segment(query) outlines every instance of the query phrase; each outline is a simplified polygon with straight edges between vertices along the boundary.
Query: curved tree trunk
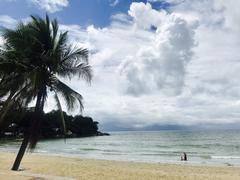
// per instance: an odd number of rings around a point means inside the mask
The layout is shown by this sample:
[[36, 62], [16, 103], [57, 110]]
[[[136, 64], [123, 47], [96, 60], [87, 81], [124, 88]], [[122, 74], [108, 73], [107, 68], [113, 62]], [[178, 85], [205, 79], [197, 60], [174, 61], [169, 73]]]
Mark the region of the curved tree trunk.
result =
[[[30, 141], [31, 141], [32, 136], [35, 136], [35, 134], [32, 134], [40, 131], [39, 130], [34, 128], [38, 128], [40, 115], [41, 113], [39, 112], [43, 111], [43, 108], [42, 101], [44, 101], [43, 98], [43, 93], [41, 92], [39, 92], [37, 98], [35, 109], [35, 114], [33, 120], [34, 121], [30, 123], [30, 126], [24, 134], [24, 138], [21, 145], [16, 158], [13, 165], [12, 170], [16, 171], [19, 170], [19, 167], [26, 150]], [[35, 132], [33, 131], [35, 130]]]
[[14, 163], [12, 167], [12, 170], [16, 171], [18, 170], [22, 159], [25, 153], [26, 149], [28, 145], [29, 139], [29, 135], [26, 131], [26, 133], [24, 133], [24, 138], [23, 140], [20, 148]]

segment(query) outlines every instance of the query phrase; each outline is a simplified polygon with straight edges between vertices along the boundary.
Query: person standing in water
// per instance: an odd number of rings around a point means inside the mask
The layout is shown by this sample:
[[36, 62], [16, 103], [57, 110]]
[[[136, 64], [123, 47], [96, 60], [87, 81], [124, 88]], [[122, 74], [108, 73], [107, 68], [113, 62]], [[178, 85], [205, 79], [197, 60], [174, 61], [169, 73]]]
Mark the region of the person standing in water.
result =
[[181, 157], [181, 161], [187, 161], [187, 153], [186, 155], [185, 151]]

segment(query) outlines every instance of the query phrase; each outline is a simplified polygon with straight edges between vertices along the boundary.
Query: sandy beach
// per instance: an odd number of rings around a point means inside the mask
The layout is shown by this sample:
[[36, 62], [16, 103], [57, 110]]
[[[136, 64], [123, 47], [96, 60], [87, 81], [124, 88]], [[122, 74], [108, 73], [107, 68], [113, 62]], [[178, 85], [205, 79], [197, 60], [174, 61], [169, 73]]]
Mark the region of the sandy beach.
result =
[[13, 161], [16, 156], [12, 153], [6, 153], [0, 152], [0, 174], [1, 180], [22, 180], [45, 179], [54, 179], [59, 180], [64, 179], [69, 180], [73, 179], [92, 180], [105, 180], [112, 179], [127, 180], [125, 179], [133, 180], [150, 179], [148, 180], [157, 179], [163, 179], [186, 180], [195, 179], [232, 180], [236, 180], [240, 179], [240, 167], [226, 167], [198, 166], [183, 165], [163, 164], [136, 163], [132, 162], [111, 161], [105, 160], [92, 160], [75, 158], [71, 158], [51, 156], [47, 156], [32, 154], [26, 154], [22, 162], [21, 168], [25, 170], [17, 172], [14, 172], [10, 170]]

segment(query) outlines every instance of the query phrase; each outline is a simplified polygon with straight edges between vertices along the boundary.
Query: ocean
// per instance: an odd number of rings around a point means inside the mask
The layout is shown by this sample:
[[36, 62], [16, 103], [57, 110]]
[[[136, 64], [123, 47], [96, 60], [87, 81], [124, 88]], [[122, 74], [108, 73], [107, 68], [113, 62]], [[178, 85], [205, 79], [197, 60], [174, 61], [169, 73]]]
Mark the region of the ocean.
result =
[[[227, 130], [209, 131], [145, 131], [144, 132], [134, 131], [110, 132], [111, 136], [103, 136], [80, 138], [74, 138], [63, 140], [64, 139], [47, 140], [43, 140], [38, 143], [35, 153], [51, 155], [67, 156], [74, 157], [96, 159], [116, 160], [127, 161], [157, 163], [173, 163], [202, 164], [225, 165], [240, 165], [240, 131], [234, 130]], [[9, 152], [17, 151], [20, 145], [20, 141], [2, 141], [0, 143], [0, 151], [11, 151]], [[188, 162], [181, 162], [180, 158], [183, 152], [187, 154], [188, 158]]]

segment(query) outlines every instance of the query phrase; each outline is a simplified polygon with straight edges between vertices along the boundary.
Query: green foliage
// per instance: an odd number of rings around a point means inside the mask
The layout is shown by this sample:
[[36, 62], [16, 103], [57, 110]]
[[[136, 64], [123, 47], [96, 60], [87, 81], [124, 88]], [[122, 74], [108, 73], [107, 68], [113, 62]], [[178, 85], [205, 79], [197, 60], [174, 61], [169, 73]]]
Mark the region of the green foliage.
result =
[[[7, 122], [1, 130], [0, 133], [0, 137], [5, 137], [20, 138], [22, 137], [25, 130], [29, 127], [32, 120], [34, 116], [34, 112], [30, 111], [31, 110], [25, 111], [19, 111], [17, 110], [9, 114], [5, 117], [9, 120], [5, 122]], [[65, 112], [62, 113], [63, 114], [68, 131], [66, 137], [77, 137], [90, 136], [99, 135], [98, 128], [98, 122], [94, 121], [93, 120], [92, 118], [88, 117], [84, 117], [80, 115], [73, 116], [65, 114], [67, 113]], [[42, 123], [40, 135], [40, 138], [44, 139], [47, 138], [60, 138], [65, 137], [64, 129], [62, 129], [59, 113], [61, 113], [59, 110], [54, 110], [52, 111], [44, 114], [42, 119]]]

